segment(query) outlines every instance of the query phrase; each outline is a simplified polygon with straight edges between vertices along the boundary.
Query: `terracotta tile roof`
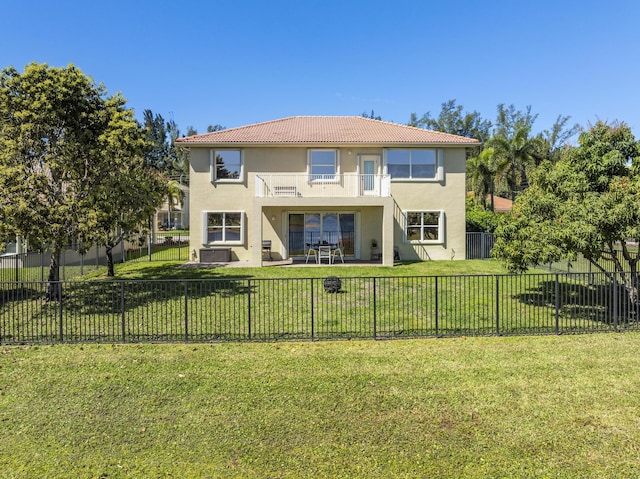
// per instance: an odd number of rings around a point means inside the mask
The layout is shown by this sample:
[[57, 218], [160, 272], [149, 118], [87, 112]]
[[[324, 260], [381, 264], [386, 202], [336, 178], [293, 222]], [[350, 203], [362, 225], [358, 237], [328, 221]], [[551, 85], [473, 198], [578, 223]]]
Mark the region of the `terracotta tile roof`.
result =
[[175, 141], [185, 146], [231, 144], [251, 144], [268, 145], [291, 144], [370, 144], [383, 145], [406, 144], [452, 145], [471, 146], [479, 144], [478, 140], [450, 134], [355, 116], [297, 116], [181, 138]]
[[[507, 212], [512, 210], [513, 204], [512, 200], [497, 196], [494, 195], [494, 208], [495, 212]], [[489, 200], [490, 202], [490, 197]]]
[[[512, 210], [513, 206], [513, 201], [509, 199], [495, 195], [494, 196], [494, 212], [508, 212]], [[491, 201], [491, 196], [487, 194], [486, 198], [487, 206], [489, 206]], [[474, 191], [470, 191], [466, 193], [469, 198], [474, 197]]]

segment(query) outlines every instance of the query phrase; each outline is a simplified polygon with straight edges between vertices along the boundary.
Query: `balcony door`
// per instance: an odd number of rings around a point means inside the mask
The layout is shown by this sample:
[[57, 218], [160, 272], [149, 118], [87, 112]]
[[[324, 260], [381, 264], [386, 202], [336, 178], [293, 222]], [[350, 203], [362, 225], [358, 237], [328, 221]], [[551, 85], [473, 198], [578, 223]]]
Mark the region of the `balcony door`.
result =
[[361, 184], [361, 194], [364, 196], [377, 196], [380, 194], [379, 185], [380, 185], [378, 173], [379, 173], [380, 157], [377, 155], [361, 155], [360, 158]]

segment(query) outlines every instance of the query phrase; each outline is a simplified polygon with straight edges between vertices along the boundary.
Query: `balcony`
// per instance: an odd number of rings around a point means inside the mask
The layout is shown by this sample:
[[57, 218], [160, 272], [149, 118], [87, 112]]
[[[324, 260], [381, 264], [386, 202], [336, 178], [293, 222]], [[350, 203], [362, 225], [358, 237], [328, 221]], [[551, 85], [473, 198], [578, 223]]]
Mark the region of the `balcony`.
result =
[[255, 195], [259, 198], [288, 198], [351, 197], [390, 197], [390, 175], [360, 174], [322, 175], [294, 174], [261, 174], [256, 176], [255, 186], [256, 190]]

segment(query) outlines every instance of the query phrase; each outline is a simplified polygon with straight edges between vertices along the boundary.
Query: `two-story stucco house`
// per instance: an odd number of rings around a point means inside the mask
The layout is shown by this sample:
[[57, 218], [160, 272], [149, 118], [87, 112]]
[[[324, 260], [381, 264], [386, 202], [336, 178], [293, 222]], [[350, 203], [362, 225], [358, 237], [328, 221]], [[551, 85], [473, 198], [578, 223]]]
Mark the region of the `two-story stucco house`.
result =
[[346, 259], [367, 260], [379, 258], [384, 265], [393, 265], [395, 255], [404, 260], [431, 259], [465, 259], [465, 151], [480, 144], [473, 139], [360, 117], [310, 117], [287, 118], [177, 139], [179, 146], [190, 148], [190, 247], [194, 258], [207, 249], [231, 248], [231, 259], [261, 265], [263, 260], [262, 241], [270, 240], [273, 258], [304, 258], [309, 246], [320, 241], [339, 243]]

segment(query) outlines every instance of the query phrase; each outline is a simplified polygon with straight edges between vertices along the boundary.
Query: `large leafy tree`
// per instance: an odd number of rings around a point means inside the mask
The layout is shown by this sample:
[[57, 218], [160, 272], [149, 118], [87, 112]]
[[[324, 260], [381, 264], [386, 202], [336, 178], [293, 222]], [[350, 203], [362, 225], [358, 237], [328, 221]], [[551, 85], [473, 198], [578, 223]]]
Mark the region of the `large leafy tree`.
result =
[[375, 115], [374, 111], [373, 109], [369, 115], [367, 112], [363, 112], [361, 116], [365, 118], [376, 120], [382, 120], [382, 117], [379, 115]]
[[[147, 144], [145, 151], [145, 159], [148, 165], [159, 171], [168, 172], [173, 168], [174, 156], [172, 149], [170, 129], [176, 125], [165, 121], [161, 114], [154, 114], [149, 108], [143, 111], [143, 126], [145, 137]], [[178, 132], [174, 134], [178, 137]]]
[[540, 135], [544, 143], [545, 153], [546, 158], [547, 158], [554, 163], [560, 159], [563, 151], [568, 148], [570, 139], [576, 135], [580, 130], [580, 126], [577, 124], [569, 125], [570, 116], [559, 115], [550, 129], [543, 131]]
[[462, 105], [457, 105], [455, 98], [446, 102], [442, 103], [440, 112], [437, 118], [433, 118], [430, 112], [425, 113], [422, 117], [418, 118], [416, 114], [412, 112], [408, 125], [477, 139], [482, 142], [486, 141], [489, 137], [491, 126], [491, 122], [483, 119], [477, 111], [469, 112], [465, 112]]
[[0, 222], [0, 230], [24, 237], [33, 245], [49, 248], [52, 252], [48, 278], [48, 299], [59, 298], [59, 268], [61, 252], [66, 245], [78, 240], [90, 243], [96, 238], [96, 227], [104, 213], [112, 210], [133, 217], [137, 214], [117, 201], [118, 189], [114, 191], [116, 183], [128, 173], [129, 161], [141, 156], [141, 133], [130, 111], [125, 108], [125, 100], [119, 95], [107, 96], [104, 86], [98, 85], [72, 64], [61, 69], [33, 62], [21, 73], [11, 66], [0, 71]]
[[117, 109], [111, 113], [110, 131], [104, 146], [104, 152], [109, 160], [111, 167], [103, 175], [92, 191], [93, 202], [97, 206], [108, 205], [108, 207], [96, 207], [91, 214], [91, 228], [86, 234], [87, 240], [105, 247], [107, 259], [107, 276], [114, 277], [113, 249], [122, 242], [128, 233], [149, 231], [151, 225], [150, 221], [168, 191], [166, 175], [147, 166], [142, 155], [145, 145], [139, 125], [134, 119], [132, 110]]
[[[556, 164], [546, 160], [535, 172], [531, 186], [517, 198], [512, 213], [497, 229], [494, 256], [504, 261], [512, 271], [525, 271], [530, 265], [541, 264], [582, 254], [594, 267], [614, 279], [614, 273], [623, 282], [633, 302], [637, 301], [638, 277], [637, 273], [638, 251], [629, 245], [630, 240], [636, 243], [640, 237], [640, 143], [636, 141], [629, 127], [623, 123], [609, 124], [600, 121], [579, 136], [578, 146], [567, 150]], [[610, 259], [616, 267], [614, 271], [604, 270], [599, 262], [601, 258]]]

